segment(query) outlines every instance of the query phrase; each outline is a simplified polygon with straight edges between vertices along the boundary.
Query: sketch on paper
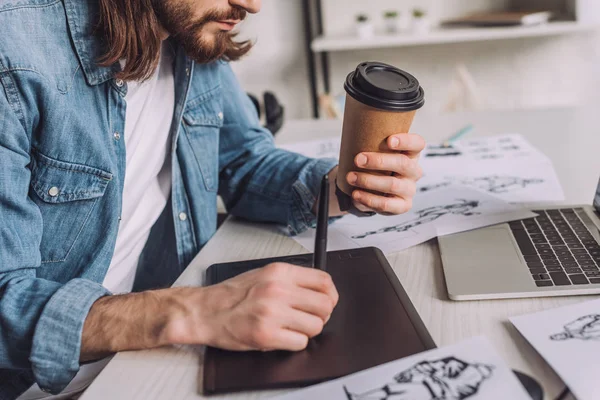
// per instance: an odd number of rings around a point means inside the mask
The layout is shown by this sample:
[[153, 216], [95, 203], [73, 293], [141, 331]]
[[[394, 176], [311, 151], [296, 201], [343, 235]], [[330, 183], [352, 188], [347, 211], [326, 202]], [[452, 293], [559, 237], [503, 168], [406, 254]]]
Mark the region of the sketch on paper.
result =
[[345, 384], [343, 388], [348, 400], [390, 400], [398, 398], [406, 399], [441, 400], [465, 400], [477, 394], [482, 384], [493, 376], [494, 367], [490, 365], [465, 362], [452, 356], [437, 360], [420, 362], [412, 367], [394, 376], [393, 381], [380, 387], [358, 394], [350, 392]]
[[454, 157], [463, 155], [461, 151], [452, 146], [445, 146], [429, 145], [425, 153], [425, 157]]
[[581, 317], [576, 320], [569, 323], [564, 326], [564, 331], [550, 336], [550, 339], [554, 341], [565, 341], [575, 339], [586, 341], [600, 341], [600, 314], [592, 314]]
[[[473, 140], [461, 140], [449, 146], [439, 145], [430, 145], [426, 148], [420, 161], [425, 175], [419, 182], [420, 192], [425, 192], [436, 189], [454, 186], [471, 187], [496, 195], [508, 202], [517, 203], [564, 201], [564, 193], [550, 160], [541, 152], [533, 146], [521, 135], [510, 134], [497, 136], [480, 138]], [[296, 143], [280, 146], [285, 149], [302, 154], [308, 157], [323, 158], [338, 158], [340, 150], [340, 137], [334, 137]], [[476, 164], [477, 168], [472, 167]]]
[[522, 160], [527, 163], [532, 162], [536, 162], [550, 163], [549, 159], [542, 153], [528, 142], [522, 135], [512, 134], [481, 138], [470, 140], [460, 140], [454, 143], [450, 146], [431, 145], [426, 148], [424, 155], [426, 160], [431, 161], [443, 162], [447, 163], [451, 158], [453, 162], [459, 160], [467, 163], [476, 161], [513, 160]]
[[337, 158], [339, 154], [340, 150], [340, 145], [339, 141], [323, 141], [319, 143], [319, 149], [317, 155], [318, 158], [336, 157]]
[[510, 318], [511, 322], [560, 377], [569, 388], [574, 398], [581, 400], [598, 400], [598, 377], [600, 373], [600, 363], [597, 358], [600, 353], [600, 298], [567, 306], [514, 317]]
[[[469, 187], [453, 185], [434, 191], [416, 193], [413, 209], [402, 215], [378, 215], [368, 218], [361, 218], [351, 215], [347, 215], [331, 224], [329, 228], [329, 238], [328, 247], [331, 251], [372, 246], [378, 247], [386, 254], [403, 250], [442, 235], [447, 235], [510, 221], [536, 216], [524, 207], [510, 204], [495, 195]], [[293, 237], [304, 247], [312, 252], [314, 244], [315, 229], [311, 228]]]
[[401, 224], [390, 226], [367, 232], [363, 234], [351, 236], [354, 239], [363, 239], [369, 236], [385, 233], [394, 232], [404, 232], [424, 224], [432, 222], [446, 215], [453, 214], [451, 215], [467, 216], [480, 215], [480, 213], [474, 211], [479, 205], [479, 201], [460, 199], [455, 202], [448, 204], [426, 208], [415, 212], [417, 217]]
[[314, 158], [334, 158], [338, 159], [340, 151], [340, 146], [341, 138], [337, 137], [329, 138], [302, 142], [279, 146], [280, 148], [304, 155], [304, 156]]
[[450, 346], [438, 348], [406, 357], [331, 381], [283, 395], [276, 399], [283, 400], [325, 399], [332, 400], [507, 400], [532, 400], [510, 369], [487, 340], [482, 337], [476, 337]]
[[454, 185], [458, 185], [471, 186], [481, 190], [489, 192], [493, 194], [507, 193], [513, 191], [544, 183], [544, 179], [536, 178], [522, 178], [517, 176], [497, 175], [492, 175], [488, 176], [472, 177], [448, 176], [444, 177], [442, 181], [419, 187], [419, 192], [424, 192]]

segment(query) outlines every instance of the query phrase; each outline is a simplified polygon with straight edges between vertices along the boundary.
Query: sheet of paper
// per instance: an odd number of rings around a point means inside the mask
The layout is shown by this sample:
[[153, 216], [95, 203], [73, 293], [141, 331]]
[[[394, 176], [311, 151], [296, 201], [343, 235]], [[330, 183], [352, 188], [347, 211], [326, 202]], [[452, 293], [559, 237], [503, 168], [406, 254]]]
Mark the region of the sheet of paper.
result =
[[531, 144], [521, 134], [505, 134], [488, 137], [461, 140], [455, 143], [449, 148], [437, 145], [429, 145], [424, 153], [424, 158], [433, 162], [444, 162], [444, 160], [452, 160], [461, 162], [463, 160], [473, 161], [516, 160], [534, 160], [550, 163], [549, 158]]
[[282, 400], [318, 399], [339, 400], [503, 400], [527, 400], [531, 399], [515, 376], [485, 338], [477, 337], [452, 346], [433, 350], [408, 357], [338, 379], [287, 394], [276, 398]]
[[295, 152], [311, 158], [333, 158], [338, 159], [340, 150], [341, 139], [339, 136], [330, 138], [308, 141], [279, 146], [280, 148]]
[[574, 395], [579, 400], [595, 400], [599, 398], [600, 386], [598, 379], [600, 372], [600, 300], [593, 300], [574, 305], [511, 318], [511, 321], [519, 331], [561, 377]]
[[429, 146], [420, 161], [425, 174], [419, 183], [419, 191], [430, 191], [456, 184], [473, 187], [487, 192], [512, 203], [555, 202], [564, 201], [564, 193], [552, 164], [548, 158], [520, 135], [510, 134], [457, 142], [450, 149], [439, 146]]
[[[529, 143], [521, 134], [507, 134], [490, 137], [459, 141], [450, 148], [434, 145], [429, 145], [419, 161], [425, 173], [418, 185], [420, 192], [431, 191], [456, 185], [466, 186], [485, 191], [506, 201], [514, 203], [555, 202], [563, 201], [565, 197], [559, 180], [550, 160], [540, 151]], [[340, 137], [289, 144], [281, 147], [314, 158], [339, 158]]]
[[[515, 220], [532, 217], [536, 215], [518, 206], [509, 204], [502, 200], [483, 192], [466, 187], [450, 186], [436, 191], [420, 193], [414, 198], [414, 208], [406, 214], [395, 216], [376, 215], [368, 218], [360, 218], [348, 215], [330, 225], [328, 235], [328, 250], [332, 251], [344, 249], [374, 246], [379, 248], [387, 254], [403, 250], [441, 235], [450, 234]], [[313, 252], [315, 229], [310, 229], [293, 238], [310, 251]]]
[[426, 169], [423, 177], [418, 183], [418, 192], [436, 191], [441, 188], [457, 185], [467, 186], [487, 192], [508, 202], [517, 203], [550, 202], [564, 201], [564, 192], [552, 165], [547, 163], [535, 163], [511, 162], [494, 160], [489, 162], [479, 163], [475, 167], [471, 164], [449, 164], [442, 166], [430, 166]]

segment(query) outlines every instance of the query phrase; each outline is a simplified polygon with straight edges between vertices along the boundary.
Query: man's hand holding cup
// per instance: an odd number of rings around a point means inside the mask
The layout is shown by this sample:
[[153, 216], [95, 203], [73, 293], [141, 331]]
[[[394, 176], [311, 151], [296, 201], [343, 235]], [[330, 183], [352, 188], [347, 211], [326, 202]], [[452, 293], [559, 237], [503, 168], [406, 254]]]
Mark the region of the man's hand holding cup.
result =
[[[387, 137], [387, 152], [361, 152], [353, 159], [356, 167], [370, 172], [351, 171], [346, 176], [346, 182], [356, 188], [352, 193], [352, 197], [355, 207], [364, 212], [372, 211], [383, 214], [401, 214], [410, 210], [412, 206], [412, 200], [416, 192], [416, 183], [422, 176], [422, 170], [418, 163], [420, 152], [425, 148], [425, 141], [420, 136], [412, 134], [398, 134]], [[382, 176], [382, 172], [392, 174]]]

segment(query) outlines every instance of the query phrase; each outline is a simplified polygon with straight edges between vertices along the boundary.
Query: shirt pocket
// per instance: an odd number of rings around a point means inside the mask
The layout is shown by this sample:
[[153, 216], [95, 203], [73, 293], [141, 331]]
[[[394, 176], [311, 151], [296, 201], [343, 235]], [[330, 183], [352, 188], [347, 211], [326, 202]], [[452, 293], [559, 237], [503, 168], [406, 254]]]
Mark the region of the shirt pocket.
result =
[[43, 223], [43, 233], [40, 248], [42, 263], [57, 262], [62, 262], [68, 257], [75, 244], [77, 239], [88, 223], [98, 200], [103, 196], [107, 187], [113, 176], [111, 173], [95, 168], [84, 165], [61, 161], [45, 156], [38, 152], [34, 152], [32, 156], [32, 172], [30, 197], [36, 204], [41, 212]]
[[183, 127], [186, 138], [189, 142], [191, 150], [199, 167], [206, 190], [210, 192], [216, 192], [218, 189], [218, 172], [219, 136], [224, 120], [221, 90], [217, 87], [189, 102], [183, 115]]

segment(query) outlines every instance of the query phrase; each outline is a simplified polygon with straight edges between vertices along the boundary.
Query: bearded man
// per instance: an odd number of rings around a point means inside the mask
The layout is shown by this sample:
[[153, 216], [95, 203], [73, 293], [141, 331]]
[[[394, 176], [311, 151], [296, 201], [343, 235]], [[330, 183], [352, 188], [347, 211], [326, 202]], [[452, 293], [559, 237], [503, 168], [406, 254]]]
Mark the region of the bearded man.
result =
[[[386, 152], [359, 154], [356, 161], [363, 169], [393, 171], [393, 177], [361, 172], [338, 177], [335, 160], [311, 159], [275, 148], [271, 134], [261, 127], [251, 102], [241, 89], [228, 64], [249, 52], [252, 43], [236, 40], [233, 30], [248, 14], [259, 12], [260, 0], [9, 0], [0, 2], [0, 399], [65, 398], [83, 389], [98, 374], [112, 353], [175, 344], [209, 345], [232, 350], [302, 350], [322, 329], [339, 299], [335, 287], [325, 272], [284, 264], [273, 264], [212, 287], [168, 288], [215, 232], [217, 195], [221, 195], [230, 214], [247, 219], [285, 224], [294, 235], [315, 222], [314, 208], [322, 176], [346, 180], [357, 188], [353, 197], [358, 209], [395, 214], [409, 210], [420, 173], [417, 158], [425, 143], [419, 136], [400, 134], [389, 137]], [[336, 201], [332, 201], [330, 215], [342, 215]]]

